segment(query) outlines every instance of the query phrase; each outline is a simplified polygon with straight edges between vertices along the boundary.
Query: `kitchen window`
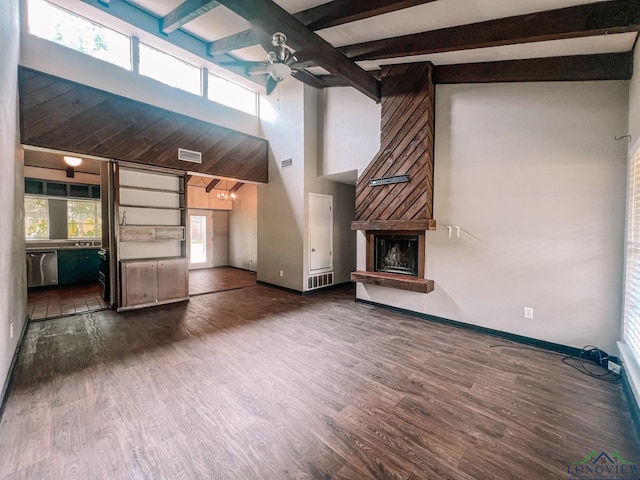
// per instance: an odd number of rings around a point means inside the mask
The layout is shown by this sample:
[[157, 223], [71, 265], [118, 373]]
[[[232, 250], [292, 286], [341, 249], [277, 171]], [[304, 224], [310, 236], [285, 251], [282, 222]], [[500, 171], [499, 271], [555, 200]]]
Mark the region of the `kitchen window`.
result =
[[131, 71], [131, 39], [127, 36], [103, 26], [42, 0], [28, 0], [28, 27], [31, 34], [108, 62]]
[[100, 200], [86, 199], [65, 199], [57, 197], [49, 197], [25, 195], [25, 237], [27, 241], [46, 240], [71, 240], [100, 239], [102, 235], [102, 228], [101, 205]]
[[44, 198], [26, 196], [25, 199], [25, 234], [27, 240], [34, 239], [49, 239], [49, 217], [48, 200]]
[[101, 205], [99, 201], [91, 200], [67, 200], [67, 239], [91, 239], [101, 237], [102, 233], [101, 210]]

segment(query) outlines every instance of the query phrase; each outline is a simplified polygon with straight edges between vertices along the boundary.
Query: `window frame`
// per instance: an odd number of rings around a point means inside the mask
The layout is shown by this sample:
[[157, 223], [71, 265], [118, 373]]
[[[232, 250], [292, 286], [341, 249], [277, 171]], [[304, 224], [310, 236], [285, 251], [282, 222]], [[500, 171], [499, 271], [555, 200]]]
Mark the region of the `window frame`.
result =
[[618, 344], [626, 375], [637, 402], [640, 407], [640, 296], [640, 261], [640, 199], [640, 140], [632, 148], [628, 159], [627, 180], [627, 204], [625, 234], [625, 249], [624, 258], [621, 339]]
[[118, 63], [103, 57], [93, 55], [91, 52], [80, 50], [69, 45], [41, 35], [33, 31], [31, 20], [32, 20], [32, 4], [33, 0], [26, 0], [27, 10], [26, 26], [29, 34], [64, 47], [89, 56], [98, 60], [104, 61], [110, 64], [124, 69], [128, 71], [132, 71], [134, 61], [132, 53], [132, 47], [133, 41], [132, 36], [124, 34], [113, 28], [109, 27], [63, 7], [45, 0], [37, 0], [47, 4], [51, 8], [58, 10], [92, 25], [108, 31], [116, 35], [121, 37], [127, 41], [128, 45], [126, 49], [127, 53], [127, 60], [126, 65]]
[[[215, 73], [209, 71], [207, 75], [208, 88], [207, 91], [207, 100], [218, 103], [253, 116], [259, 116], [259, 97], [257, 92], [238, 83], [223, 77]], [[212, 94], [215, 90], [212, 86], [212, 77], [219, 79], [238, 88], [248, 92], [252, 95], [253, 103], [253, 108], [251, 112], [233, 105], [232, 102], [223, 102], [216, 98], [212, 98]]]
[[[25, 194], [24, 196], [25, 206], [24, 204], [25, 212], [24, 220], [25, 236], [25, 242], [35, 242], [39, 241], [50, 240], [50, 230], [51, 232], [50, 223], [50, 214], [49, 201], [48, 197], [39, 195]], [[36, 200], [44, 200], [46, 205], [46, 236], [32, 236], [31, 237], [27, 235], [27, 213], [26, 202], [31, 199]]]
[[[178, 57], [161, 49], [143, 42], [139, 40], [138, 45], [138, 53], [137, 57], [138, 61], [137, 69], [138, 75], [150, 78], [163, 84], [198, 96], [203, 97], [203, 90], [204, 90], [202, 74], [203, 70], [202, 68]], [[198, 72], [199, 89], [197, 94], [179, 85], [181, 84], [171, 84], [162, 79], [150, 75], [142, 72], [142, 64], [143, 50], [145, 49], [152, 50], [194, 69]]]
[[[102, 222], [101, 199], [70, 198], [66, 198], [66, 210], [67, 214], [66, 221], [67, 233], [66, 240], [91, 240], [100, 239], [102, 236]], [[95, 223], [94, 222], [95, 235], [91, 237], [87, 236], [73, 236], [70, 234], [71, 222], [74, 220], [69, 217], [70, 205], [71, 202], [82, 203], [88, 203], [93, 204], [94, 215], [93, 216]]]

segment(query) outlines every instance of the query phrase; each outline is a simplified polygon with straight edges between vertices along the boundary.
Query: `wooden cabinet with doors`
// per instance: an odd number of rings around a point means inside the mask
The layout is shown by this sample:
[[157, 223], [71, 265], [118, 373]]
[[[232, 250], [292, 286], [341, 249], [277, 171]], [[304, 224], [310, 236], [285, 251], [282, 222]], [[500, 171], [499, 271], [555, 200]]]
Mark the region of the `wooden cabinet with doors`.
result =
[[184, 300], [188, 300], [188, 276], [186, 248], [186, 181], [184, 175], [176, 172], [119, 164], [114, 175], [115, 205], [114, 211], [117, 222], [114, 226], [120, 271], [120, 282], [118, 310], [125, 310]]
[[134, 260], [121, 261], [122, 285], [122, 308], [138, 308], [188, 299], [187, 258], [170, 258], [166, 259]]

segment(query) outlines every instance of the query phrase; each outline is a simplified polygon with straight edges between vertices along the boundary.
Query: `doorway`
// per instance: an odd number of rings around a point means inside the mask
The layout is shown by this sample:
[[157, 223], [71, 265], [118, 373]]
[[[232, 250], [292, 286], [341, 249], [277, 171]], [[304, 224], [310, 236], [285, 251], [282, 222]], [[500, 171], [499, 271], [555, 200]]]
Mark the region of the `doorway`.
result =
[[214, 264], [213, 225], [213, 218], [212, 211], [204, 210], [196, 210], [190, 209], [188, 213], [189, 219], [189, 270], [212, 268]]
[[332, 255], [333, 245], [333, 197], [328, 195], [309, 193], [309, 267], [310, 273], [317, 273], [329, 271], [333, 270], [333, 259]]

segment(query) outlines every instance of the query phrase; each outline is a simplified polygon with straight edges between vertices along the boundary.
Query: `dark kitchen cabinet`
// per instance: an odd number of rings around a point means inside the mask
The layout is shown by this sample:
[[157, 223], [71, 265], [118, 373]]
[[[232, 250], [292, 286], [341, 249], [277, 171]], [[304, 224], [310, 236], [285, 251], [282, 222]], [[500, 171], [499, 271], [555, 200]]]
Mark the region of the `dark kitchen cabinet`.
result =
[[98, 282], [99, 262], [98, 249], [70, 249], [68, 250], [58, 250], [58, 284], [63, 285], [83, 283], [88, 284]]

